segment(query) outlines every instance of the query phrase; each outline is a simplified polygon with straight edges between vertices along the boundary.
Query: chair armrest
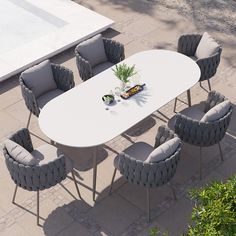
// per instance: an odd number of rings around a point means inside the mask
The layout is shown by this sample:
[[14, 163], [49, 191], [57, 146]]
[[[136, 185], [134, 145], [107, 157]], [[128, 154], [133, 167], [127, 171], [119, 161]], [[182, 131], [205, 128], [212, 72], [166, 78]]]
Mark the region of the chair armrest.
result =
[[198, 146], [205, 146], [203, 142], [203, 139], [204, 133], [207, 133], [205, 129], [207, 128], [204, 122], [201, 122], [197, 120], [192, 119], [182, 114], [178, 113], [177, 115], [176, 113], [176, 118], [174, 128], [175, 126], [175, 132], [179, 137], [181, 140], [187, 143]]
[[196, 62], [198, 65], [201, 71], [201, 76], [199, 81], [201, 81], [209, 79], [214, 76], [217, 70], [218, 66], [219, 65], [221, 56], [222, 48], [220, 48], [218, 52], [212, 56], [207, 58], [198, 59]]
[[27, 128], [23, 128], [21, 129], [15, 133], [10, 136], [9, 139], [17, 143], [21, 146], [25, 148], [27, 151], [31, 153], [33, 150], [33, 146], [29, 131]]
[[21, 76], [20, 75], [19, 82], [21, 87], [22, 95], [24, 99], [26, 106], [34, 115], [38, 117], [40, 112], [36, 98], [33, 92], [25, 85], [23, 80]]
[[212, 91], [208, 93], [208, 97], [205, 103], [205, 107], [204, 110], [205, 114], [207, 112], [216, 105], [224, 101], [225, 99], [226, 101], [226, 97], [218, 92], [214, 91]]
[[115, 64], [123, 60], [124, 60], [125, 56], [124, 51], [124, 45], [114, 40], [106, 38], [103, 38], [104, 45], [106, 56], [107, 54], [108, 61], [109, 61]]
[[178, 52], [183, 54], [187, 56], [194, 56], [195, 53], [198, 45], [201, 39], [202, 35], [198, 34], [189, 34], [187, 35], [183, 35], [179, 38], [178, 43]]
[[74, 87], [75, 85], [73, 72], [69, 69], [61, 65], [51, 63], [52, 73], [53, 71], [53, 76], [58, 88], [59, 89], [65, 92], [66, 91], [67, 91]]
[[77, 46], [75, 49], [76, 62], [79, 74], [82, 80], [85, 81], [92, 77], [93, 77], [93, 73], [91, 64], [80, 55], [77, 49]]
[[163, 125], [159, 127], [155, 138], [155, 143], [154, 148], [156, 148], [165, 142], [171, 139], [176, 136], [174, 132], [166, 126], [164, 125]]

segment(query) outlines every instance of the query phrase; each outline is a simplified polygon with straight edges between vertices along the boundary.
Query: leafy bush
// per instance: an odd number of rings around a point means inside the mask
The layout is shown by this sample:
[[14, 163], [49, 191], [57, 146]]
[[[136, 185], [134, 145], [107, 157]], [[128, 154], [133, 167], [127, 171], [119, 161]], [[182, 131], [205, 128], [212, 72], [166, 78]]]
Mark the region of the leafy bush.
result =
[[193, 210], [192, 215], [193, 225], [189, 226], [188, 233], [185, 235], [192, 236], [235, 236], [236, 234], [236, 175], [225, 183], [219, 182], [213, 182], [208, 186], [202, 188], [198, 190], [192, 190], [190, 193], [191, 198], [196, 200], [196, 204]]

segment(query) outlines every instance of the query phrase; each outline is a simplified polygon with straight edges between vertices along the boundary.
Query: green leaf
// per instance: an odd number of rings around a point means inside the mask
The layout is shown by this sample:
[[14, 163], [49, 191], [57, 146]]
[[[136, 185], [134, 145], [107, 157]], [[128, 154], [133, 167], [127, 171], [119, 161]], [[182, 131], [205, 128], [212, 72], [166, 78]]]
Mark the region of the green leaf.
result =
[[130, 77], [136, 74], [138, 72], [135, 69], [135, 65], [134, 65], [130, 67], [126, 64], [125, 63], [117, 65], [116, 64], [115, 69], [112, 69], [112, 72], [113, 70], [115, 76], [119, 79], [125, 83], [129, 82], [129, 77]]
[[188, 233], [185, 235], [192, 236], [208, 235], [211, 236], [236, 236], [236, 175], [231, 178], [225, 183], [221, 182], [213, 182], [209, 185], [203, 188], [192, 190], [190, 192], [190, 197], [196, 201], [196, 205], [193, 209], [192, 216], [193, 224], [189, 226]]

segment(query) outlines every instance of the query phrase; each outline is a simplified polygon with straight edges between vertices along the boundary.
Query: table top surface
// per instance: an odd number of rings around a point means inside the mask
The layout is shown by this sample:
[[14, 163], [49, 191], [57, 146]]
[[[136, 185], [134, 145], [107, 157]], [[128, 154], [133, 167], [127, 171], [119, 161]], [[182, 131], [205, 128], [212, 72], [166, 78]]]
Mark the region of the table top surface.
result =
[[110, 68], [75, 87], [47, 103], [43, 108], [39, 116], [39, 125], [44, 134], [53, 140], [61, 144], [73, 147], [89, 147], [101, 145], [111, 140], [124, 132], [144, 119], [182, 93], [189, 89], [200, 80], [200, 70], [197, 64], [190, 58], [182, 54], [173, 51], [163, 50], [148, 50], [133, 55], [121, 62], [130, 65], [134, 65], [139, 75], [133, 80], [139, 80], [140, 85], [145, 83], [144, 90], [137, 94], [126, 100], [120, 98], [120, 102], [115, 102], [108, 106], [103, 103], [102, 96], [120, 86], [120, 81], [115, 77], [113, 72]]

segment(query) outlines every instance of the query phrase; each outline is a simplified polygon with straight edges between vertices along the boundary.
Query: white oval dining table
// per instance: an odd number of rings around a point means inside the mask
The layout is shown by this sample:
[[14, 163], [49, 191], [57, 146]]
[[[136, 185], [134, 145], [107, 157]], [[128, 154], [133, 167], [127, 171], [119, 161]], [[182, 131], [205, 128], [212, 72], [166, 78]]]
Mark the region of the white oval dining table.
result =
[[[126, 63], [131, 66], [135, 65], [141, 83], [145, 83], [144, 90], [126, 100], [121, 98], [113, 104], [109, 106], [105, 105], [102, 100], [103, 95], [120, 86], [120, 81], [116, 78], [112, 69], [114, 66], [102, 72], [52, 100], [45, 105], [41, 111], [39, 117], [39, 126], [43, 133], [52, 140], [63, 145], [74, 147], [96, 147], [105, 143], [111, 140], [129, 129], [184, 92], [188, 90], [199, 81], [200, 75], [200, 70], [197, 64], [190, 58], [184, 55], [174, 51], [164, 50], [149, 50], [134, 54], [118, 64]], [[96, 155], [96, 148], [94, 154], [93, 176], [93, 199], [95, 199], [96, 179], [97, 172]]]

